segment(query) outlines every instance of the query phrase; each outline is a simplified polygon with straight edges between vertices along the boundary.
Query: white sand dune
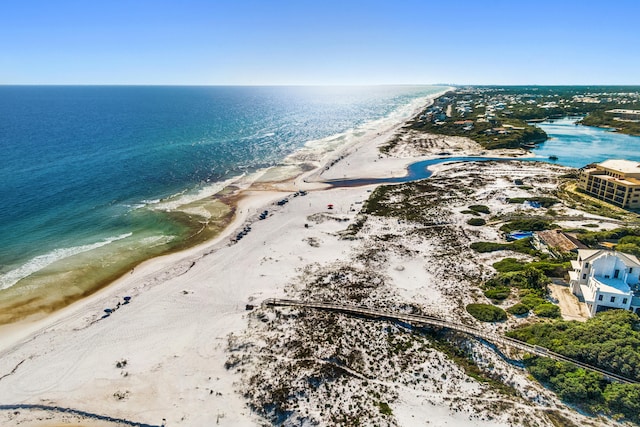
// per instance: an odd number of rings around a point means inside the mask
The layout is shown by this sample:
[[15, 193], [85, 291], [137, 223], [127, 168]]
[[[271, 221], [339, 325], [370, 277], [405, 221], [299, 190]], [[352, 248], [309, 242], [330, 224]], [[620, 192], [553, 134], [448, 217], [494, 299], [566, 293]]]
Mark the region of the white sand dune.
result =
[[[338, 239], [335, 234], [347, 226], [335, 218], [353, 219], [372, 187], [327, 189], [316, 181], [334, 178], [384, 177], [403, 174], [408, 163], [432, 155], [411, 153], [408, 149], [396, 157], [379, 155], [378, 145], [388, 140], [397, 126], [374, 133], [371, 139], [349, 147], [325, 160], [325, 165], [341, 158], [328, 169], [321, 167], [298, 178], [293, 182], [255, 187], [244, 192], [234, 223], [215, 240], [184, 252], [150, 260], [105, 289], [44, 319], [28, 321], [0, 329], [0, 405], [37, 404], [79, 409], [86, 412], [160, 426], [257, 426], [265, 422], [249, 409], [238, 385], [241, 376], [225, 368], [228, 334], [245, 332], [248, 324], [246, 304], [259, 304], [264, 298], [285, 296], [285, 289], [308, 265], [324, 265], [346, 260], [359, 242]], [[396, 413], [399, 425], [473, 426], [508, 425], [505, 421], [481, 419], [455, 411], [438, 396], [400, 392]], [[434, 277], [423, 269], [424, 260], [395, 257], [386, 272], [405, 299], [425, 301], [429, 297], [442, 313], [457, 309], [434, 285]], [[103, 426], [119, 424], [45, 410], [0, 410], [0, 426], [99, 425]], [[279, 207], [273, 203], [299, 188], [310, 190], [306, 196], [289, 197], [289, 203]], [[233, 245], [229, 239], [248, 223], [252, 230], [241, 240]], [[482, 150], [465, 140], [461, 152], [477, 153]], [[109, 317], [102, 319], [104, 308], [117, 308]], [[256, 217], [266, 208], [270, 215], [263, 221]], [[497, 202], [491, 209], [508, 209]], [[457, 391], [464, 400], [466, 391], [463, 387]], [[443, 139], [449, 149], [457, 143]], [[131, 297], [130, 303], [123, 305], [125, 296]], [[504, 186], [498, 182], [496, 191]]]

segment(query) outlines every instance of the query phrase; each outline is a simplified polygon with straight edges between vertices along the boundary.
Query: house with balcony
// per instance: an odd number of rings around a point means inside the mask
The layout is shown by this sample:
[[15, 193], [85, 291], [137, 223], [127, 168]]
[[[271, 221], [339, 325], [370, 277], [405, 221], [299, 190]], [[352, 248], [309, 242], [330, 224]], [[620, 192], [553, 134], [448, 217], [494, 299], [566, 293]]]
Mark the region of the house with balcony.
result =
[[640, 297], [635, 295], [639, 285], [640, 261], [635, 256], [610, 250], [602, 250], [580, 249], [578, 253], [578, 259], [571, 262], [573, 268], [569, 273], [571, 290], [576, 295], [583, 298], [591, 317], [599, 312], [611, 309], [624, 309], [640, 313]]
[[624, 209], [640, 209], [640, 163], [622, 159], [610, 159], [597, 164], [588, 165], [580, 170], [579, 180], [577, 184], [579, 188], [591, 196]]

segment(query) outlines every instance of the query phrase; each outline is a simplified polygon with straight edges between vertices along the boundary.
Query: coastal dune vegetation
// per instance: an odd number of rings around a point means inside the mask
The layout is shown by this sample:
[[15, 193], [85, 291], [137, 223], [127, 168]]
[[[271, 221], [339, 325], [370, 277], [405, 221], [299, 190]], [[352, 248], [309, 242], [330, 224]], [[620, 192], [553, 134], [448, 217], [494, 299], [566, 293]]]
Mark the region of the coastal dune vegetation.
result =
[[[557, 320], [551, 323], [537, 323], [517, 328], [506, 335], [532, 344], [541, 346], [583, 362], [594, 365], [640, 382], [640, 320], [636, 314], [621, 310], [612, 310], [600, 313], [584, 322]], [[592, 413], [603, 412], [615, 418], [640, 423], [640, 384], [624, 384], [606, 381], [598, 374], [586, 371], [571, 364], [538, 357], [527, 357], [525, 361], [527, 368], [535, 378], [547, 385], [557, 393], [560, 398]]]
[[[570, 230], [595, 245], [611, 238], [607, 231], [620, 225], [602, 216], [588, 216], [560, 194], [557, 187], [573, 178], [570, 170], [559, 165], [519, 161], [460, 162], [436, 165], [432, 178], [393, 185], [330, 188], [323, 182], [352, 175], [368, 177], [389, 169], [402, 174], [409, 158], [453, 153], [478, 154], [495, 147], [499, 156], [523, 155], [524, 151], [499, 148], [521, 146], [543, 136], [522, 125], [525, 115], [514, 110], [512, 119], [491, 123], [477, 144], [467, 123], [455, 124], [456, 137], [433, 134], [447, 125], [421, 126], [426, 110], [405, 126], [398, 126], [384, 136], [339, 153], [301, 180], [256, 183], [247, 193], [262, 193], [261, 199], [229, 213], [235, 228], [227, 237], [153, 270], [128, 275], [113, 292], [95, 296], [66, 323], [43, 329], [18, 348], [6, 353], [0, 395], [3, 399], [19, 390], [24, 401], [47, 400], [97, 408], [97, 413], [114, 410], [166, 425], [258, 424], [263, 425], [413, 425], [424, 422], [465, 426], [614, 426], [621, 420], [640, 424], [637, 385], [616, 384], [570, 365], [533, 357], [447, 329], [292, 307], [271, 307], [259, 303], [267, 297], [363, 306], [396, 313], [434, 316], [496, 334], [505, 334], [637, 379], [638, 320], [631, 313], [609, 311], [581, 323], [557, 319], [565, 314], [550, 294], [551, 279], [562, 279], [574, 255], [540, 248], [531, 237], [507, 242], [508, 232], [556, 229]], [[44, 388], [34, 372], [43, 372], [51, 366], [66, 368], [60, 382]], [[133, 302], [106, 319], [100, 317], [119, 295], [133, 295]], [[88, 337], [96, 353], [78, 355], [74, 336]], [[615, 233], [620, 246], [638, 244], [635, 231]], [[447, 117], [447, 104], [457, 92], [434, 104]], [[0, 412], [0, 422], [17, 415]], [[309, 186], [302, 198], [297, 185]], [[597, 224], [587, 230], [578, 227], [586, 223]]]
[[[551, 259], [533, 246], [530, 238], [508, 243], [490, 242], [488, 238], [502, 235], [500, 215], [511, 214], [518, 204], [499, 200], [505, 192], [531, 192], [526, 198], [544, 197], [556, 182], [548, 176], [549, 171], [560, 176], [563, 168], [530, 166], [533, 175], [540, 177], [540, 184], [525, 190], [512, 190], [508, 173], [487, 163], [448, 165], [428, 180], [376, 187], [335, 238], [352, 245], [349, 258], [335, 263], [310, 266], [289, 282], [285, 292], [288, 298], [315, 301], [341, 302], [402, 313], [423, 314], [440, 314], [477, 327], [511, 327], [531, 321], [559, 317], [559, 307], [548, 300], [548, 275], [556, 277], [566, 271], [567, 261]], [[252, 313], [250, 328], [243, 334], [230, 336], [228, 368], [243, 377], [243, 392], [255, 410], [273, 423], [363, 424], [372, 420], [375, 425], [397, 425], [402, 412], [400, 403], [408, 397], [379, 384], [400, 384], [420, 395], [428, 390], [440, 393], [462, 380], [485, 395], [496, 393], [504, 403], [511, 425], [535, 425], [528, 414], [515, 415], [509, 402], [516, 396], [536, 395], [541, 399], [546, 392], [527, 382], [524, 388], [505, 371], [504, 360], [493, 360], [492, 352], [468, 337], [443, 331], [408, 329], [407, 325], [378, 322], [299, 308], [261, 309]], [[497, 408], [467, 399], [485, 421], [495, 419]], [[495, 216], [484, 226], [467, 225], [470, 212]], [[407, 282], [400, 278], [415, 261], [420, 259], [419, 276]], [[543, 224], [538, 228], [556, 227], [552, 222], [514, 221], [510, 226]], [[549, 415], [534, 411], [538, 425], [554, 425]], [[496, 252], [476, 251], [478, 242], [482, 246], [501, 245]], [[454, 374], [443, 372], [440, 367], [453, 364], [463, 369]], [[572, 425], [564, 412], [554, 419]], [[512, 172], [518, 166], [510, 165], [503, 168]], [[334, 402], [331, 407], [321, 404], [328, 400]], [[580, 424], [589, 425], [589, 419], [581, 419]], [[452, 402], [457, 411], [465, 411]], [[500, 187], [495, 193], [487, 189]], [[541, 207], [543, 216], [548, 208]]]

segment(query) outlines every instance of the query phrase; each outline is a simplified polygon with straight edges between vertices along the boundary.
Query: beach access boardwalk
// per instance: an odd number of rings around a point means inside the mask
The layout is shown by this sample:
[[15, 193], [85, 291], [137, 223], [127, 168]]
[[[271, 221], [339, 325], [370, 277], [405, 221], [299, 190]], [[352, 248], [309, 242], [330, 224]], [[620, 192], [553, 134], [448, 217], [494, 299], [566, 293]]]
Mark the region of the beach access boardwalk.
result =
[[282, 306], [287, 307], [295, 307], [333, 312], [372, 319], [402, 322], [419, 328], [429, 326], [445, 328], [465, 333], [487, 341], [495, 345], [503, 345], [538, 356], [571, 363], [581, 368], [599, 373], [609, 380], [631, 384], [639, 382], [637, 381], [573, 359], [540, 346], [528, 344], [522, 341], [499, 334], [482, 330], [477, 328], [431, 316], [382, 311], [365, 307], [321, 302], [270, 298], [262, 302], [263, 306], [272, 307]]

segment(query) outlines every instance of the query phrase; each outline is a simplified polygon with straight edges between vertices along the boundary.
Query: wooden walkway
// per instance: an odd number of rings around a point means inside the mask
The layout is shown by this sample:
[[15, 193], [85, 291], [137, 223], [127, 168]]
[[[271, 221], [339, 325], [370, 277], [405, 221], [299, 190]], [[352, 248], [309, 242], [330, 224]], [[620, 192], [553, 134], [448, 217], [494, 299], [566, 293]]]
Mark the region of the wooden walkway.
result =
[[639, 382], [634, 380], [570, 358], [537, 345], [531, 345], [519, 340], [466, 325], [449, 321], [432, 316], [416, 315], [383, 311], [359, 306], [345, 305], [321, 302], [302, 301], [296, 300], [271, 298], [264, 301], [262, 305], [270, 307], [282, 306], [303, 308], [334, 312], [377, 320], [397, 321], [406, 323], [415, 327], [436, 326], [462, 332], [485, 340], [497, 345], [502, 345], [535, 355], [573, 364], [584, 369], [599, 373], [610, 380], [630, 384]]

